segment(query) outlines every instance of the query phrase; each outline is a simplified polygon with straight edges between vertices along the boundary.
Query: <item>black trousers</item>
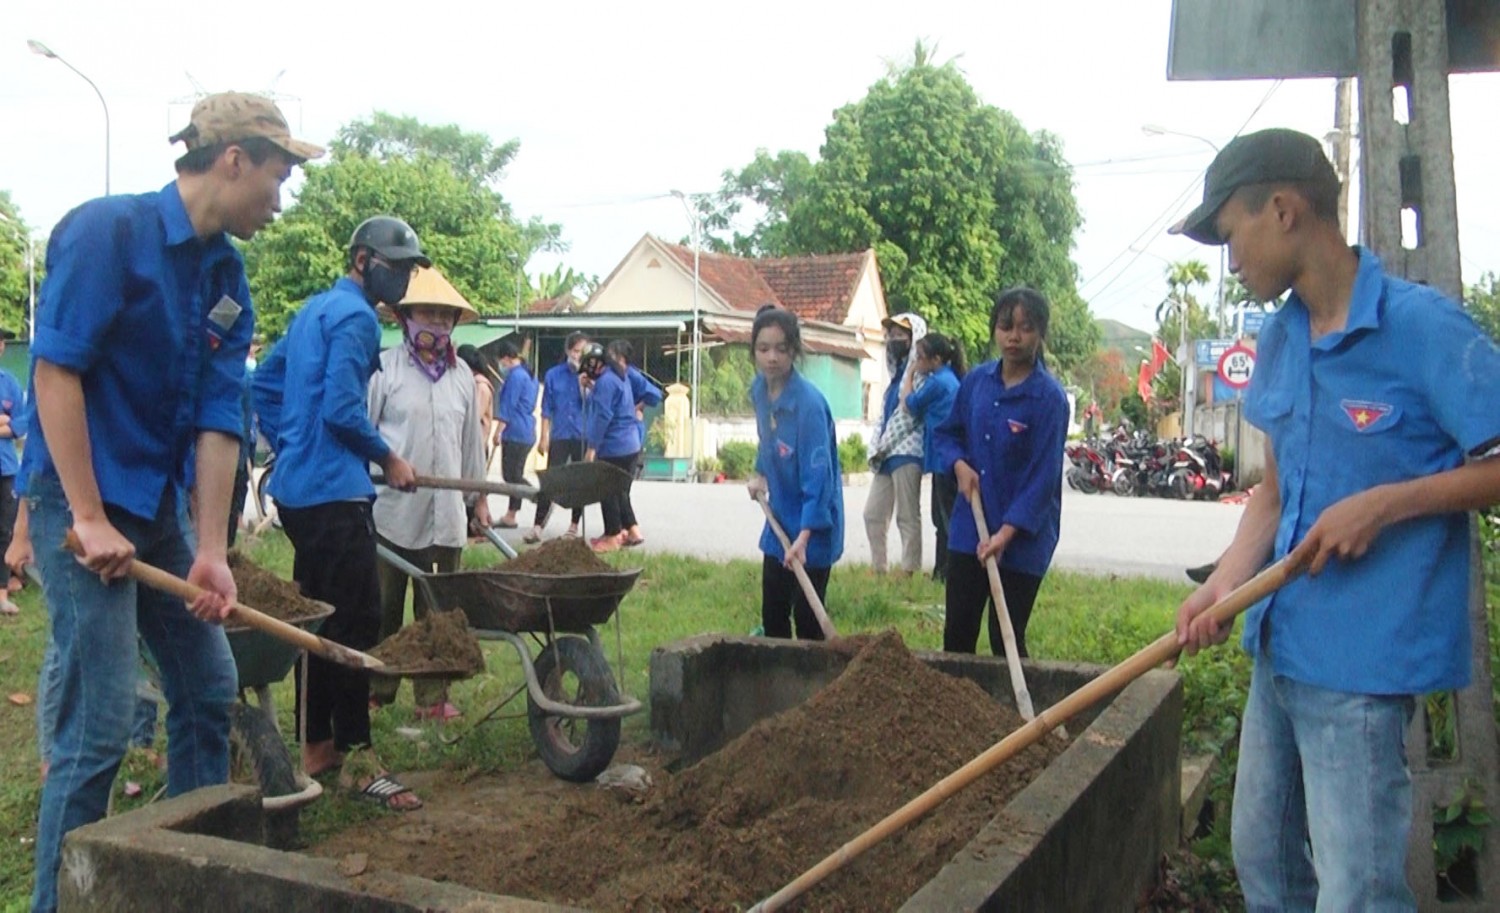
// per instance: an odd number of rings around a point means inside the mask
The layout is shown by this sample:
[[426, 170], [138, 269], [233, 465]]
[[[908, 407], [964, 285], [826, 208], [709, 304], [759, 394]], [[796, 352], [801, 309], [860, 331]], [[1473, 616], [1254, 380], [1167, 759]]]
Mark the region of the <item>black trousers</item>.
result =
[[[784, 567], [781, 561], [767, 555], [763, 559], [762, 590], [762, 626], [766, 637], [791, 638], [794, 620], [798, 640], [823, 640], [823, 631], [793, 571]], [[831, 568], [804, 568], [820, 600], [824, 602]]]
[[[975, 654], [981, 621], [988, 615], [989, 639], [992, 653], [997, 656], [1005, 656], [1003, 638], [984, 566], [974, 554], [950, 552], [946, 593], [946, 615], [944, 629], [944, 652]], [[1043, 578], [1002, 568], [999, 572], [1004, 596], [1015, 633], [1018, 656], [1028, 657], [1025, 634], [1039, 588]]]
[[[527, 442], [501, 440], [501, 468], [503, 481], [514, 484], [524, 484], [524, 470], [527, 457], [533, 445]], [[508, 503], [508, 511], [514, 513], [522, 507], [523, 499], [517, 496], [511, 496]]]
[[[585, 452], [585, 442], [580, 439], [552, 439], [549, 443], [549, 451], [547, 456], [549, 469], [577, 462], [582, 462]], [[538, 495], [533, 523], [537, 527], [545, 527], [549, 519], [552, 503], [548, 497]], [[573, 508], [571, 515], [571, 523], [576, 526], [581, 523], [583, 516], [583, 508]]]
[[641, 454], [637, 452], [628, 455], [616, 457], [598, 457], [599, 461], [611, 464], [626, 472], [629, 477], [624, 490], [619, 496], [605, 499], [601, 504], [605, 536], [612, 536], [638, 525], [630, 495], [630, 489], [635, 476], [635, 468]]
[[[11, 544], [19, 503], [14, 491], [15, 475], [0, 476], [0, 557]], [[4, 561], [0, 559], [0, 598], [8, 598], [3, 591], [9, 583], [11, 575], [8, 566], [4, 566]]]
[[946, 580], [948, 564], [948, 533], [952, 514], [957, 495], [957, 486], [956, 479], [952, 472], [933, 472], [931, 484], [931, 513], [936, 536], [935, 557], [933, 575], [933, 580]]
[[[368, 650], [378, 642], [381, 626], [381, 595], [377, 576], [376, 535], [370, 501], [339, 501], [296, 510], [277, 504], [283, 527], [295, 550], [293, 576], [306, 597], [330, 603], [336, 609], [319, 630], [320, 636], [353, 649]], [[298, 718], [300, 730], [303, 689], [306, 693], [306, 739], [310, 744], [332, 740], [340, 752], [371, 743], [369, 709], [369, 674], [311, 655], [305, 683], [299, 665], [297, 674]]]

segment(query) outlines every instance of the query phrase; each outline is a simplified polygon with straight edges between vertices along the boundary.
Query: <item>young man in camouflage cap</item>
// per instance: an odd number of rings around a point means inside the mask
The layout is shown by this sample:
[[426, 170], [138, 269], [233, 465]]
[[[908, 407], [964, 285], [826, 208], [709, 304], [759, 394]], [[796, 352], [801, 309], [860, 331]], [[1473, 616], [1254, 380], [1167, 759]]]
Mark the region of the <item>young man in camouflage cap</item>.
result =
[[[242, 433], [240, 390], [254, 322], [243, 263], [229, 236], [247, 241], [280, 211], [280, 189], [292, 168], [324, 150], [291, 138], [285, 119], [270, 99], [224, 92], [196, 104], [189, 126], [171, 138], [187, 145], [174, 181], [157, 192], [92, 199], [66, 215], [51, 235], [33, 348], [36, 417], [20, 474], [27, 498], [36, 562], [42, 573], [59, 667], [56, 731], [37, 829], [34, 911], [55, 910], [60, 846], [66, 832], [103, 817], [114, 777], [126, 750], [136, 701], [138, 634], [157, 659], [168, 704], [168, 793], [174, 795], [227, 780], [229, 713], [236, 686], [235, 667], [221, 626], [237, 590], [225, 560], [230, 494]], [[135, 557], [187, 578], [206, 592], [192, 604], [139, 586], [124, 576]], [[196, 553], [190, 550], [178, 519], [188, 453], [196, 448]], [[62, 545], [69, 531], [77, 538], [77, 558]]]

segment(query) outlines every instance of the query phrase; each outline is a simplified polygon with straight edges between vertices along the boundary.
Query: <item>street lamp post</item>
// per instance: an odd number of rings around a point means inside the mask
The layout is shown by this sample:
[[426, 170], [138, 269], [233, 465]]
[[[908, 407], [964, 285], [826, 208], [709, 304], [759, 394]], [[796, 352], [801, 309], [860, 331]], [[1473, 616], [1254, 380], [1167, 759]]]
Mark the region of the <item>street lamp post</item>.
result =
[[104, 115], [105, 137], [105, 196], [110, 194], [110, 122], [108, 108], [101, 91], [91, 79], [43, 43], [34, 39], [28, 39], [27, 46], [34, 53], [58, 61], [84, 80], [93, 90], [99, 99]]
[[[1225, 299], [1227, 267], [1227, 246], [1219, 244], [1219, 260], [1216, 321], [1221, 337], [1226, 329], [1225, 316], [1228, 304]], [[1142, 126], [1142, 131], [1147, 135], [1169, 135], [1192, 139], [1203, 143], [1213, 149], [1216, 156], [1221, 151], [1221, 147], [1212, 141], [1199, 135], [1172, 130], [1155, 124], [1150, 124]]]
[[698, 431], [701, 331], [699, 291], [700, 283], [701, 222], [687, 195], [677, 189], [670, 193], [681, 201], [690, 221], [691, 239], [693, 250], [692, 337], [690, 413], [691, 429], [690, 434], [692, 463], [696, 471], [699, 457], [699, 438]]
[[24, 245], [25, 261], [28, 277], [28, 305], [27, 334], [28, 344], [34, 337], [35, 306], [36, 302], [35, 273], [35, 254], [29, 230], [22, 224], [0, 212], [0, 221], [12, 227]]

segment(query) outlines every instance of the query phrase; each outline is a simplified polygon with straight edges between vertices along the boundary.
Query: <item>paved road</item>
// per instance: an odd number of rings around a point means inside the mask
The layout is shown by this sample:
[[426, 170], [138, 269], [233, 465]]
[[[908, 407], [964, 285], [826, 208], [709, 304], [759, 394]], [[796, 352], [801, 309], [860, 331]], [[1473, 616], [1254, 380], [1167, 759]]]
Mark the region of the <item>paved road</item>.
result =
[[[1183, 569], [1210, 561], [1230, 542], [1243, 508], [1210, 502], [1185, 502], [1148, 498], [1120, 498], [1110, 494], [1084, 495], [1065, 488], [1061, 538], [1054, 566], [1102, 574], [1146, 575], [1185, 583]], [[760, 557], [757, 545], [764, 518], [740, 484], [705, 485], [663, 482], [637, 482], [633, 489], [633, 501], [648, 540], [644, 548], [718, 559]], [[870, 563], [870, 553], [862, 519], [868, 487], [845, 487], [846, 527], [844, 563]], [[924, 485], [924, 562], [930, 570], [934, 546], [933, 533], [927, 511], [930, 501]], [[559, 535], [567, 526], [564, 512], [555, 510], [547, 535]], [[592, 535], [600, 529], [598, 511], [592, 508], [585, 516]], [[890, 553], [899, 551], [898, 534], [891, 528]], [[530, 504], [522, 512], [523, 523], [533, 518]], [[506, 537], [519, 544], [519, 531], [506, 531]]]

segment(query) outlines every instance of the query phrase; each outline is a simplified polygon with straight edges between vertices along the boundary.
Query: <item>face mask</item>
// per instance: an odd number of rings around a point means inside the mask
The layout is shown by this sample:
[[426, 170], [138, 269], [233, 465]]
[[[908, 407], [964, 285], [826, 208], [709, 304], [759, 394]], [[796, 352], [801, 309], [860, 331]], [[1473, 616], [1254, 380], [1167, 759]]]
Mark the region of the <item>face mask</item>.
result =
[[[433, 381], [440, 380], [454, 359], [451, 343], [451, 332], [441, 325], [423, 323], [409, 319], [404, 322], [404, 333], [408, 347], [413, 354], [413, 359], [418, 367]], [[424, 359], [422, 355], [431, 353], [431, 360]]]
[[370, 256], [361, 275], [363, 280], [365, 296], [372, 303], [384, 303], [393, 307], [406, 296], [411, 275], [409, 270], [398, 270]]
[[908, 341], [902, 340], [893, 340], [887, 343], [887, 351], [896, 362], [900, 362], [906, 359], [910, 351], [911, 345]]

